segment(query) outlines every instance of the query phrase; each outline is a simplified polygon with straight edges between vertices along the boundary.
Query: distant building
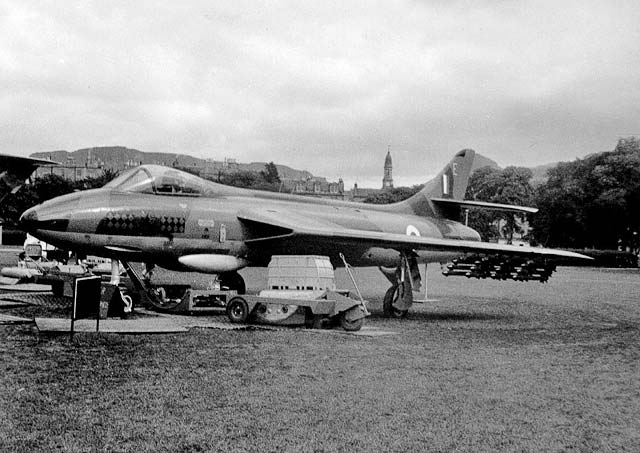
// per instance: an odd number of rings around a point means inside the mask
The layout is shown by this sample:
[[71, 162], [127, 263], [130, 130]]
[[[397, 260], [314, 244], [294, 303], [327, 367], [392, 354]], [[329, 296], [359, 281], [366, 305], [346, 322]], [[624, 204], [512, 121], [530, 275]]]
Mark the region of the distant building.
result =
[[89, 178], [94, 178], [99, 176], [103, 173], [104, 163], [99, 160], [92, 159], [90, 152], [87, 159], [83, 166], [82, 164], [78, 165], [73, 157], [68, 157], [66, 162], [55, 165], [47, 165], [37, 168], [34, 173], [34, 177], [41, 177], [47, 174], [54, 174], [73, 181], [83, 180]]
[[393, 183], [392, 172], [392, 161], [389, 149], [385, 159], [384, 168], [384, 173], [382, 187], [383, 190], [387, 190], [394, 187]]
[[[240, 172], [259, 172], [265, 169], [265, 163], [258, 162], [248, 163], [239, 163], [235, 158], [225, 158], [221, 161], [210, 159], [201, 159], [186, 155], [162, 153], [148, 153], [120, 146], [86, 148], [70, 153], [66, 151], [57, 151], [34, 153], [31, 157], [49, 159], [60, 164], [55, 166], [43, 166], [36, 170], [35, 177], [40, 177], [46, 174], [55, 174], [74, 181], [100, 176], [105, 169], [120, 171], [145, 164], [168, 165], [191, 172], [209, 180], [220, 181], [223, 176]], [[329, 181], [322, 177], [316, 177], [305, 170], [298, 170], [278, 164], [278, 172], [282, 183], [280, 192], [342, 200], [361, 201], [394, 187], [392, 172], [392, 158], [389, 150], [385, 156], [382, 189], [362, 188], [355, 184], [352, 190], [345, 191], [343, 180]]]
[[353, 189], [345, 193], [345, 199], [352, 201], [356, 201], [361, 202], [368, 198], [389, 190], [394, 187], [392, 173], [392, 159], [389, 149], [384, 162], [382, 189], [368, 188], [360, 188], [355, 182]]
[[289, 179], [282, 179], [282, 187], [281, 191], [294, 194], [344, 200], [344, 183], [342, 179], [339, 179], [338, 182], [330, 182], [321, 177], [311, 177], [303, 180]]
[[391, 189], [394, 187], [392, 172], [392, 160], [390, 152], [388, 150], [384, 163], [382, 188], [378, 189], [372, 188], [361, 188], [355, 183], [353, 189], [349, 191], [345, 191], [342, 179], [337, 182], [328, 182], [325, 178], [311, 177], [304, 180], [282, 179], [283, 185], [282, 191], [296, 194], [313, 196], [325, 198], [340, 199], [352, 201], [363, 201], [368, 198]]
[[382, 189], [366, 188], [360, 188], [357, 183], [354, 183], [354, 186], [352, 190], [348, 192], [348, 200], [353, 201], [361, 202], [368, 198], [368, 197], [376, 195], [382, 192]]
[[212, 159], [207, 159], [203, 168], [199, 167], [201, 171], [200, 175], [206, 179], [215, 180], [219, 180], [222, 175], [240, 172], [240, 167], [236, 159], [232, 158], [224, 158], [224, 161], [216, 161]]

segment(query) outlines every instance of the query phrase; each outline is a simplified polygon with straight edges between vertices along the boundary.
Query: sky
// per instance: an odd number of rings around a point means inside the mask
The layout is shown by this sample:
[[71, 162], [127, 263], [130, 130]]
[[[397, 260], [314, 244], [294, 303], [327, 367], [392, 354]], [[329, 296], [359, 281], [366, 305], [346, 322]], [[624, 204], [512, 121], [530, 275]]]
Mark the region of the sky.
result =
[[395, 185], [418, 184], [439, 171], [459, 149], [471, 148], [503, 165], [532, 166], [583, 157], [591, 153], [613, 149], [619, 138], [640, 134], [640, 1], [453, 1], [184, 1], [0, 1], [0, 152], [25, 156], [35, 152], [119, 145], [151, 152], [178, 153], [219, 160], [229, 157], [242, 162], [273, 161], [335, 180], [342, 177], [346, 186], [381, 187], [384, 157], [391, 149]]

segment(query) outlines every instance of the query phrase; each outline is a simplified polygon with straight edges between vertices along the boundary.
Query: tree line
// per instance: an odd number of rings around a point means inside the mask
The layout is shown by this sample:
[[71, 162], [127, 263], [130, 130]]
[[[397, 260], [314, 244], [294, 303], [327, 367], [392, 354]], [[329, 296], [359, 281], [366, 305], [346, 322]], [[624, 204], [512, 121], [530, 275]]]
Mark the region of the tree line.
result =
[[[21, 214], [26, 210], [38, 204], [58, 196], [64, 195], [79, 190], [85, 190], [101, 187], [117, 176], [118, 172], [110, 169], [106, 169], [98, 176], [74, 181], [55, 174], [46, 174], [33, 180], [30, 184], [25, 184], [15, 193], [5, 197], [2, 208], [2, 220], [4, 224], [9, 227], [15, 227]], [[11, 190], [4, 187], [2, 193]]]
[[[532, 184], [533, 174], [529, 168], [512, 166], [502, 169], [487, 167], [479, 168], [470, 176], [465, 199], [526, 206], [537, 207], [539, 212], [528, 217], [505, 212], [470, 209], [468, 214], [463, 212], [458, 220], [465, 222], [480, 233], [483, 240], [490, 241], [505, 237], [509, 243], [515, 233], [525, 234], [525, 238], [533, 244], [559, 248], [626, 250], [637, 254], [640, 246], [640, 140], [633, 137], [619, 140], [613, 151], [600, 153], [570, 162], [561, 162], [548, 170], [546, 182]], [[370, 197], [364, 202], [375, 203], [390, 203], [405, 199], [419, 191], [422, 186], [396, 188]]]
[[[477, 170], [471, 177], [466, 196], [470, 199], [537, 207], [540, 211], [528, 218], [531, 228], [528, 239], [533, 243], [551, 247], [627, 250], [638, 254], [640, 226], [640, 140], [634, 137], [619, 140], [613, 151], [600, 153], [570, 162], [562, 162], [548, 170], [546, 182], [535, 185], [531, 183], [532, 174], [529, 169], [520, 167], [508, 167], [502, 170], [487, 167]], [[501, 235], [509, 237], [521, 228], [520, 217], [505, 213], [475, 211], [470, 213], [470, 226], [475, 227], [488, 239]], [[496, 225], [503, 225], [505, 231], [496, 231]]]

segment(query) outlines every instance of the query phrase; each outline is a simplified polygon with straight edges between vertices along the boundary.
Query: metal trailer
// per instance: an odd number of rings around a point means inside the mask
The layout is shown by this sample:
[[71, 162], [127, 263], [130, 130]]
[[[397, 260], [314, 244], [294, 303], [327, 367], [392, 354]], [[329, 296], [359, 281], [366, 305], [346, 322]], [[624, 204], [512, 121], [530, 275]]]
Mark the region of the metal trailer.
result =
[[258, 295], [239, 294], [234, 290], [196, 290], [178, 285], [148, 286], [128, 262], [122, 262], [130, 278], [135, 292], [141, 297], [142, 301], [161, 311], [188, 313], [202, 312], [216, 308], [224, 308], [231, 322], [236, 323], [252, 322], [279, 325], [298, 325], [303, 324], [311, 328], [320, 328], [324, 321], [328, 320], [348, 331], [356, 331], [360, 329], [369, 313], [348, 266], [347, 270], [358, 293], [359, 301], [348, 297], [348, 291], [336, 290], [333, 270], [328, 257], [311, 255], [304, 256], [274, 256], [269, 266], [269, 289], [261, 291]]
[[[264, 291], [259, 295], [237, 295], [229, 300], [226, 306], [226, 313], [232, 323], [241, 323], [254, 322], [276, 324], [282, 324], [279, 320], [279, 313], [284, 318], [290, 318], [293, 314], [297, 313], [303, 316], [305, 326], [312, 328], [320, 328], [324, 320], [328, 319], [348, 332], [360, 330], [364, 322], [364, 318], [369, 314], [363, 302], [352, 299], [332, 290], [322, 291], [286, 291], [286, 297], [283, 291]], [[290, 312], [295, 309], [295, 313]]]

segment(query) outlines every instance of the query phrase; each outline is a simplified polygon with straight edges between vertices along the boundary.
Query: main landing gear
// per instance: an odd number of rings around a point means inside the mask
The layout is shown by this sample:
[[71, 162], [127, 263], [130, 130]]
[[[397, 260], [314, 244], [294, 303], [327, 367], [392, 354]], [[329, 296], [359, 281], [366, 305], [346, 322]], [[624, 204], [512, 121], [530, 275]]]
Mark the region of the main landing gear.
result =
[[392, 285], [385, 294], [383, 301], [383, 312], [385, 317], [394, 318], [405, 318], [409, 309], [413, 303], [413, 294], [414, 288], [420, 289], [421, 285], [421, 279], [416, 258], [414, 255], [408, 255], [402, 252], [400, 262], [397, 268], [391, 269], [380, 268], [381, 272], [385, 275]]
[[402, 309], [397, 307], [411, 305], [412, 301], [408, 304], [404, 301], [409, 295], [412, 300], [412, 294], [411, 289], [406, 289], [406, 283], [399, 283], [392, 286], [386, 291], [383, 302], [383, 312], [385, 317], [392, 318], [405, 318], [408, 312], [408, 309]]

